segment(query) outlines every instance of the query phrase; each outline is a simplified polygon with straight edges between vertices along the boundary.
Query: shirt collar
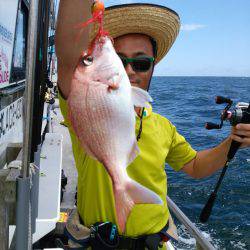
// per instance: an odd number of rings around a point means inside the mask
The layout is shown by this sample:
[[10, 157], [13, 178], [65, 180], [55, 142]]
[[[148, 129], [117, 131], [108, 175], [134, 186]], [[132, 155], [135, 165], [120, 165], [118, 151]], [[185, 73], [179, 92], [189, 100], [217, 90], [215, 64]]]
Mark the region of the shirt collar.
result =
[[[148, 117], [151, 115], [152, 111], [152, 105], [148, 103], [149, 107], [144, 108], [143, 117], [143, 118]], [[136, 113], [136, 117], [139, 118], [139, 117]]]

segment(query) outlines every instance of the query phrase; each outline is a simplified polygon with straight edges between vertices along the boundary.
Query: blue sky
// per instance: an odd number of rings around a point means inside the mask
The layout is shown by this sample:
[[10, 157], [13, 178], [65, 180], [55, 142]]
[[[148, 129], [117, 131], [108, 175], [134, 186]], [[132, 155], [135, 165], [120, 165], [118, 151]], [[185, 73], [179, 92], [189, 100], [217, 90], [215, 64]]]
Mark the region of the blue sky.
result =
[[178, 38], [168, 54], [157, 66], [155, 70], [155, 75], [182, 76], [250, 76], [250, 0], [211, 0], [207, 1], [197, 0], [172, 0], [162, 1], [158, 0], [146, 1], [126, 1], [103, 0], [106, 6], [118, 4], [140, 2], [160, 4], [173, 9], [179, 14], [182, 26]]

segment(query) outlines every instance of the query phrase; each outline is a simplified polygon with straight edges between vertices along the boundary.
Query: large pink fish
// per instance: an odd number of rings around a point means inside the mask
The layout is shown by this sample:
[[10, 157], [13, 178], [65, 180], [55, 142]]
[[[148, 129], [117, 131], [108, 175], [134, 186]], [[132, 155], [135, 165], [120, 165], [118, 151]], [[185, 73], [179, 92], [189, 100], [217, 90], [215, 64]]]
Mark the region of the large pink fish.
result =
[[106, 36], [102, 37], [96, 40], [92, 54], [89, 56], [82, 56], [74, 72], [72, 81], [70, 94], [68, 98], [69, 116], [71, 122], [74, 130], [86, 152], [91, 156], [103, 164], [112, 180], [116, 211], [119, 228], [124, 232], [127, 218], [135, 203], [153, 203], [160, 204], [163, 202], [158, 195], [152, 191], [136, 182], [129, 177], [126, 171], [126, 167], [131, 163], [139, 152], [135, 135], [135, 115], [134, 106], [141, 107], [147, 106], [149, 101], [152, 101], [148, 93], [140, 88], [132, 87], [121, 61], [114, 49], [111, 40]]

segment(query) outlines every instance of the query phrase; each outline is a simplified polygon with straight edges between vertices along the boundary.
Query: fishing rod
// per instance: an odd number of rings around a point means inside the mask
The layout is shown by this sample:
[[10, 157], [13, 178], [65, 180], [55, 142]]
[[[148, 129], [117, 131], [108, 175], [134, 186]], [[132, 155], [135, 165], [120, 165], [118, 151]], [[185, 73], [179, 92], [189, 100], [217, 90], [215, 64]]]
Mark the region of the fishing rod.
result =
[[45, 96], [48, 86], [48, 67], [47, 69], [48, 61], [48, 36], [50, 21], [50, 12], [51, 0], [39, 0], [38, 27], [37, 41], [36, 60], [36, 67], [35, 82], [34, 97], [35, 95], [33, 106], [33, 118], [32, 141], [32, 150], [33, 156], [35, 152], [39, 151], [39, 146], [42, 142], [42, 138], [41, 134], [43, 118], [44, 106]]
[[[231, 99], [220, 96], [216, 96], [216, 103], [218, 104], [222, 104], [226, 103], [227, 105], [224, 109], [221, 114], [221, 120], [220, 124], [215, 124], [210, 122], [206, 123], [206, 129], [210, 130], [213, 129], [221, 129], [225, 120], [228, 120], [232, 126], [236, 126], [239, 123], [250, 123], [250, 103], [239, 102], [236, 106], [236, 107], [233, 111], [229, 111], [233, 103]], [[200, 215], [200, 221], [204, 223], [207, 222], [208, 218], [210, 217], [215, 200], [217, 196], [217, 193], [221, 184], [227, 169], [230, 162], [234, 157], [237, 151], [241, 145], [241, 143], [234, 140], [232, 140], [227, 156], [227, 160], [224, 166], [218, 181], [215, 187], [202, 211]]]

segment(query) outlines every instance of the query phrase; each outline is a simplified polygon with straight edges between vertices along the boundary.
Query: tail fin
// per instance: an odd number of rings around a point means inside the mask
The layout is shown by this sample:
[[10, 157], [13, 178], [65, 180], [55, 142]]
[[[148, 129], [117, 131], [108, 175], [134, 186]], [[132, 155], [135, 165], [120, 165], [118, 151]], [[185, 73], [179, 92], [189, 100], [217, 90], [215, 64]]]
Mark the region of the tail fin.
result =
[[126, 223], [128, 216], [132, 209], [135, 204], [152, 204], [150, 203], [157, 204], [162, 204], [162, 201], [160, 197], [155, 193], [147, 188], [136, 182], [130, 179], [129, 179], [126, 184], [125, 189], [121, 188], [114, 187], [115, 203], [117, 217], [120, 230], [123, 232], [125, 231]]
[[139, 204], [161, 204], [163, 203], [160, 197], [154, 192], [147, 188], [143, 186], [137, 182], [133, 180], [129, 180], [129, 181], [126, 186], [126, 189], [129, 195], [132, 199], [134, 203]]

